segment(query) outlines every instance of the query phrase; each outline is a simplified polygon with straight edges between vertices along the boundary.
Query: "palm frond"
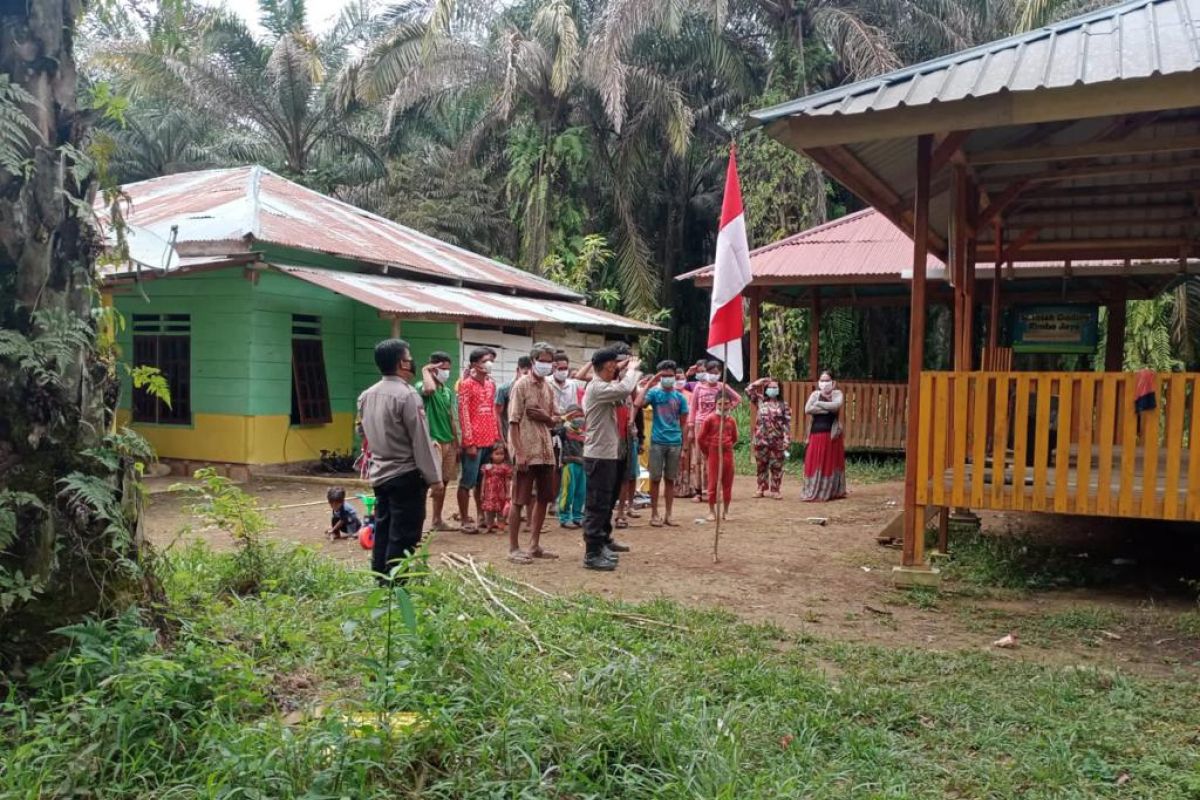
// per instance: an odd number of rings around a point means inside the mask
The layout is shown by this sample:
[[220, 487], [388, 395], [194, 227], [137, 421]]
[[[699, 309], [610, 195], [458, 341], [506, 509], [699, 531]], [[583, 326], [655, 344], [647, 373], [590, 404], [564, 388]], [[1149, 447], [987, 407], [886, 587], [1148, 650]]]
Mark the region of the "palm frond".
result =
[[868, 23], [859, 15], [848, 9], [829, 5], [823, 5], [813, 13], [813, 22], [820, 34], [840, 56], [845, 63], [851, 80], [856, 80], [888, 72], [899, 67], [900, 62], [885, 31]]
[[424, 55], [422, 43], [427, 30], [422, 22], [402, 22], [394, 25], [372, 45], [361, 61], [360, 79], [356, 91], [357, 96], [365, 102], [373, 103], [391, 95], [406, 81], [422, 62]]
[[553, 43], [553, 64], [550, 73], [550, 87], [556, 97], [564, 96], [577, 75], [581, 53], [579, 42], [579, 32], [569, 3], [565, 0], [552, 0], [537, 10], [533, 20], [532, 29], [535, 36], [549, 43]]
[[304, 28], [306, 21], [306, 11], [305, 0], [258, 0], [259, 10], [259, 24], [277, 38], [281, 38], [294, 31]]
[[267, 77], [279, 104], [292, 124], [306, 116], [315, 83], [314, 70], [319, 68], [319, 60], [313, 58], [314, 53], [300, 37], [293, 33], [286, 33], [277, 40], [267, 65]]

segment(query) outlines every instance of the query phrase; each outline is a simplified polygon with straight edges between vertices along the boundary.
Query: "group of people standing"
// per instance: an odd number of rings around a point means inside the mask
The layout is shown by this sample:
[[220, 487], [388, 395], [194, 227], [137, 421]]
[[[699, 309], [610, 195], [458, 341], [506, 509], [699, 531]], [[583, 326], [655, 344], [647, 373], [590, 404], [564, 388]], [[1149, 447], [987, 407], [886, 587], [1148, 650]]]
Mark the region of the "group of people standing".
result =
[[[432, 530], [447, 530], [446, 484], [457, 468], [457, 528], [467, 534], [507, 528], [511, 562], [525, 564], [559, 557], [540, 543], [549, 505], [553, 502], [561, 528], [581, 528], [585, 545], [584, 568], [606, 571], [615, 569], [628, 546], [614, 539], [614, 528], [627, 527], [640, 470], [641, 409], [652, 408], [650, 451], [651, 527], [674, 526], [674, 498], [692, 496], [709, 504], [710, 518], [728, 517], [734, 472], [733, 451], [740, 431], [730, 412], [742, 398], [720, 380], [720, 362], [702, 361], [685, 371], [672, 361], [661, 361], [653, 374], [643, 377], [640, 360], [623, 344], [597, 350], [586, 365], [573, 372], [567, 354], [541, 342], [519, 361], [514, 379], [498, 387], [492, 375], [497, 352], [484, 346], [469, 353], [467, 369], [452, 384], [453, 362], [449, 354], [435, 351], [418, 375], [408, 343], [391, 338], [376, 345], [375, 357], [382, 379], [359, 397], [358, 409], [367, 475], [376, 493], [373, 570], [380, 574], [417, 547], [424, 529], [427, 491], [432, 501]], [[753, 382], [746, 392], [756, 411], [752, 442], [758, 468], [758, 497], [782, 498], [780, 484], [791, 433], [791, 413], [773, 378]], [[833, 499], [845, 494], [844, 460], [839, 464], [841, 395], [827, 377], [805, 407], [813, 419], [813, 432], [826, 438], [812, 476], [807, 459], [804, 500]], [[519, 544], [523, 523], [531, 531], [527, 548]]]

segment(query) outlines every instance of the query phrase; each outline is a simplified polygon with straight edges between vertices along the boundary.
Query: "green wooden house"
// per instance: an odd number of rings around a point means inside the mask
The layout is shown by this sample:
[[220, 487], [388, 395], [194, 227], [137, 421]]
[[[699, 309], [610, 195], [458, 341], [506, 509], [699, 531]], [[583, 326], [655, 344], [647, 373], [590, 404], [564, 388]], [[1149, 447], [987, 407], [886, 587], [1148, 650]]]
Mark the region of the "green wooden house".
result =
[[122, 390], [118, 418], [145, 435], [163, 459], [258, 466], [312, 461], [325, 451], [349, 451], [354, 445], [353, 421], [357, 394], [377, 379], [372, 347], [381, 339], [396, 334], [410, 341], [419, 364], [434, 350], [445, 350], [461, 362], [472, 348], [485, 344], [499, 351], [497, 377], [506, 379], [535, 340], [557, 343], [579, 361], [610, 340], [631, 340], [654, 326], [586, 306], [581, 296], [548, 280], [451, 245], [286, 180], [259, 166], [179, 174], [123, 186], [131, 201], [125, 216], [130, 247], [130, 263], [105, 276], [105, 301], [113, 303], [126, 323], [117, 335], [122, 358], [130, 364], [157, 366], [168, 379], [172, 401], [169, 406], [127, 385]]

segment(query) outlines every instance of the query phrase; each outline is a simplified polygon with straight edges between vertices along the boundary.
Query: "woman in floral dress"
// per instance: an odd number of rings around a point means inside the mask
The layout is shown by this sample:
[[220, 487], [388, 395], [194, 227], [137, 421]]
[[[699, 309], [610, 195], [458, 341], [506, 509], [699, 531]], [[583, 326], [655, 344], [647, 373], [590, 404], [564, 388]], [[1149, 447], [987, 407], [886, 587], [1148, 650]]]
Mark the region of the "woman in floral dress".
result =
[[747, 389], [747, 396], [756, 409], [756, 418], [752, 440], [752, 447], [757, 467], [757, 488], [754, 498], [768, 497], [782, 500], [781, 484], [786, 453], [791, 441], [791, 409], [781, 395], [781, 387], [778, 381], [768, 376], [753, 382]]

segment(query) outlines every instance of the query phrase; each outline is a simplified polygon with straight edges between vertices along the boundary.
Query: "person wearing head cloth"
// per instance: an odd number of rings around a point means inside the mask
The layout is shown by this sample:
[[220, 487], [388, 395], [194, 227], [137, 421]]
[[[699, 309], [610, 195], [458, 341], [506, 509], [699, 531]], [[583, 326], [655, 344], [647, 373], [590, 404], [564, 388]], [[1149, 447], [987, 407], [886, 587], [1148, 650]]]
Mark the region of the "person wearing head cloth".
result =
[[846, 493], [844, 441], [839, 417], [844, 403], [843, 393], [838, 389], [829, 372], [822, 372], [819, 378], [818, 388], [810, 394], [805, 406], [805, 413], [811, 417], [809, 438], [806, 450], [804, 470], [805, 478], [801, 499], [807, 502], [821, 502], [844, 498]]

